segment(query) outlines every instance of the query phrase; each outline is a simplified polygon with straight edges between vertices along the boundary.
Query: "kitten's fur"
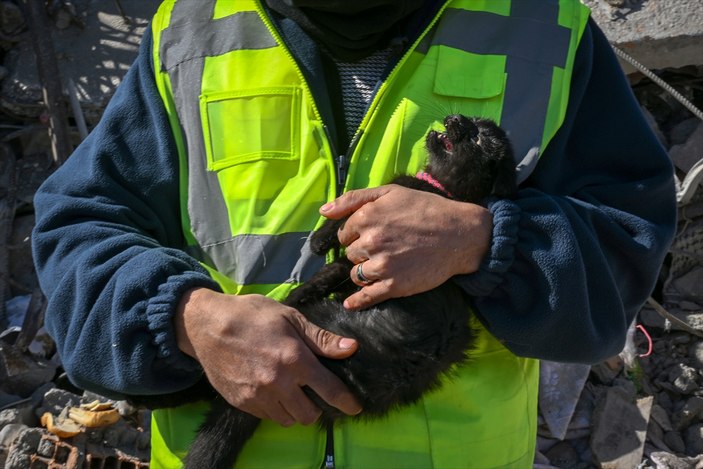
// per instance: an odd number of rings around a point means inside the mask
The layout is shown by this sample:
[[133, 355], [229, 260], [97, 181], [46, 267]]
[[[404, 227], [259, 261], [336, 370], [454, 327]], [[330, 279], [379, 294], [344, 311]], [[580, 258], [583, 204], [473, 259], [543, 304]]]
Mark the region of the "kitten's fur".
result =
[[[303, 388], [322, 410], [321, 426], [328, 427], [341, 418], [371, 418], [383, 416], [393, 409], [414, 403], [425, 393], [440, 386], [442, 379], [467, 360], [474, 338], [470, 325], [468, 300], [452, 280], [428, 292], [404, 298], [394, 299], [362, 311], [348, 312], [341, 305], [341, 300], [357, 289], [348, 277], [353, 265], [342, 255], [338, 260], [325, 266], [310, 280], [292, 291], [285, 303], [298, 309], [313, 323], [342, 336], [355, 338], [359, 344], [358, 351], [346, 360], [333, 360], [320, 357], [320, 361], [343, 381], [364, 407], [359, 417], [349, 417], [327, 404], [309, 389]], [[509, 142], [504, 132], [493, 121], [450, 114], [444, 121], [446, 132], [430, 131], [426, 138], [429, 161], [426, 170], [443, 186], [443, 190], [424, 180], [408, 175], [399, 176], [391, 182], [415, 189], [437, 193], [460, 201], [479, 203], [488, 196], [511, 197], [516, 189], [513, 157]], [[134, 397], [133, 402], [155, 408], [171, 407], [202, 399], [213, 399], [212, 407], [192, 444], [185, 463], [185, 468], [231, 468], [245, 443], [251, 437], [260, 420], [229, 405], [204, 378], [192, 388], [168, 396]], [[337, 231], [343, 221], [328, 220], [311, 238], [311, 249], [322, 256], [331, 249], [338, 249]]]

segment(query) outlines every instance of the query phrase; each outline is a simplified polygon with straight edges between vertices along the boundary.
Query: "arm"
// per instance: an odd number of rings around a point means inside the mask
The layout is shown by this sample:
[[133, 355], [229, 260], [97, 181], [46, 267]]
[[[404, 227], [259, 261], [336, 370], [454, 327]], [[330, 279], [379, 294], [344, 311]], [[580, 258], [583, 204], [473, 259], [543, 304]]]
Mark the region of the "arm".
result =
[[35, 198], [37, 222], [33, 237], [34, 256], [41, 285], [49, 300], [46, 321], [68, 375], [76, 385], [109, 396], [168, 394], [191, 386], [205, 373], [212, 385], [232, 404], [259, 417], [273, 419], [282, 424], [312, 423], [321, 413], [300, 389], [305, 384], [332, 405], [352, 415], [361, 408], [339, 379], [319, 363], [314, 354], [340, 359], [353, 353], [357, 344], [311, 325], [299, 312], [260, 295], [231, 296], [218, 293], [219, 288], [195, 259], [184, 253], [180, 211], [178, 156], [163, 105], [155, 86], [150, 51], [150, 33], [146, 34], [136, 61], [108, 106], [100, 123], [63, 166], [42, 185]]
[[171, 135], [166, 115], [154, 84], [150, 56], [150, 33], [146, 34], [136, 61], [115, 94], [98, 125], [68, 160], [40, 188], [35, 197], [37, 223], [33, 235], [34, 258], [40, 283], [49, 301], [45, 323], [56, 343], [65, 368], [76, 385], [108, 395], [164, 393], [192, 385], [202, 374], [199, 364], [177, 348], [172, 329], [172, 313], [182, 294], [194, 287], [218, 288], [197, 262], [182, 252], [183, 242], [179, 208], [177, 151]]
[[582, 43], [566, 122], [544, 153], [535, 172], [520, 191], [515, 201], [495, 201], [490, 207], [494, 217], [494, 239], [490, 253], [477, 273], [457, 279], [475, 297], [475, 303], [481, 318], [488, 328], [516, 354], [559, 361], [594, 362], [619, 353], [624, 343], [627, 328], [652, 290], [664, 257], [674, 234], [676, 216], [673, 171], [666, 153], [646, 123], [605, 37], [592, 22]]
[[[480, 206], [450, 201], [392, 186], [350, 192], [321, 211], [332, 219], [352, 214], [338, 235], [353, 263], [364, 262], [364, 275], [376, 281], [348, 299], [347, 307], [358, 309], [388, 298], [418, 293], [438, 285], [452, 276], [473, 298], [478, 316], [490, 331], [516, 354], [559, 361], [595, 362], [620, 352], [627, 328], [653, 288], [659, 268], [674, 233], [676, 215], [672, 167], [665, 152], [644, 119], [605, 37], [592, 22], [585, 34], [578, 55], [566, 121], [543, 154], [533, 175], [520, 189], [515, 200], [497, 200], [488, 204], [489, 213]], [[407, 205], [423, 216], [397, 217]]]

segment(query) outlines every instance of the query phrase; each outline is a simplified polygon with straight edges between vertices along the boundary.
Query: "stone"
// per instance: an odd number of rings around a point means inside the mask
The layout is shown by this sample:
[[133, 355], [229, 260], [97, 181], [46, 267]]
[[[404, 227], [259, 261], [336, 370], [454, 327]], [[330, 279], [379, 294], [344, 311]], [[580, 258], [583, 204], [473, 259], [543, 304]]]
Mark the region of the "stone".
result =
[[669, 370], [668, 380], [673, 386], [675, 390], [681, 394], [686, 395], [690, 394], [699, 387], [697, 382], [698, 374], [694, 368], [678, 363]]
[[31, 395], [34, 390], [43, 384], [51, 381], [55, 374], [57, 365], [43, 360], [35, 359], [27, 355], [20, 353], [17, 349], [12, 346], [3, 345], [0, 342], [0, 389], [8, 393], [16, 394], [22, 397]]
[[594, 413], [593, 431], [591, 438], [591, 447], [595, 461], [601, 467], [607, 469], [614, 469], [638, 466], [642, 458], [653, 398], [649, 397], [636, 401], [624, 390], [618, 387], [608, 388], [604, 396], [598, 403]]
[[29, 456], [35, 453], [37, 449], [44, 430], [37, 428], [27, 428], [21, 432], [11, 447], [9, 453], [6, 463], [5, 469], [25, 469], [31, 466]]
[[7, 1], [2, 1], [0, 4], [0, 30], [3, 34], [8, 35], [16, 34], [25, 28], [26, 23], [22, 12], [18, 6], [11, 2]]
[[52, 388], [44, 394], [44, 398], [42, 402], [42, 408], [46, 411], [53, 413], [51, 414], [57, 415], [67, 407], [76, 407], [80, 405], [81, 397], [68, 391], [57, 388]]
[[703, 414], [703, 398], [695, 396], [688, 399], [680, 410], [674, 414], [673, 419], [674, 425], [676, 430], [680, 431], [691, 425], [696, 419], [700, 419]]
[[[592, 16], [602, 29], [609, 41], [632, 55], [641, 63], [651, 69], [703, 64], [703, 50], [700, 46], [703, 33], [703, 3], [698, 0], [660, 0], [644, 1], [622, 0], [624, 8], [615, 10], [608, 4], [599, 0], [583, 0], [592, 10]], [[633, 70], [633, 66], [623, 62], [623, 67], [628, 74]]]
[[549, 459], [549, 463], [557, 467], [572, 467], [580, 462], [579, 455], [573, 447], [568, 441], [561, 441], [555, 445], [548, 451], [544, 455]]
[[688, 354], [692, 361], [691, 364], [694, 367], [698, 369], [703, 369], [703, 341], [698, 340], [693, 344], [689, 347]]
[[675, 453], [684, 454], [686, 450], [686, 446], [680, 432], [671, 431], [664, 434], [664, 441], [669, 448]]
[[547, 361], [542, 361], [540, 365], [540, 377], [539, 406], [540, 412], [553, 436], [558, 439], [563, 439], [590, 371], [589, 365], [558, 363]]
[[10, 240], [10, 244], [13, 248], [9, 250], [9, 264], [12, 280], [25, 289], [30, 291], [38, 286], [32, 258], [30, 238], [32, 230], [34, 226], [34, 214], [16, 216], [12, 225], [12, 232]]
[[662, 406], [658, 404], [653, 404], [651, 411], [651, 419], [657, 422], [658, 425], [665, 431], [672, 431], [673, 427], [668, 414]]
[[691, 117], [680, 122], [671, 129], [669, 133], [669, 138], [671, 145], [684, 144], [688, 140], [691, 135], [699, 126], [701, 122], [697, 117]]
[[12, 423], [2, 426], [0, 424], [0, 448], [9, 448], [14, 442], [22, 431], [30, 427], [26, 425], [21, 423]]
[[648, 456], [654, 465], [654, 469], [696, 469], [701, 468], [699, 464], [703, 461], [703, 457], [689, 458], [682, 458], [667, 452], [653, 452]]
[[690, 170], [693, 165], [703, 158], [703, 122], [701, 122], [693, 133], [689, 137], [686, 142], [681, 144], [672, 146], [669, 151], [669, 154], [676, 167], [686, 173]]
[[[85, 0], [82, 7], [88, 12], [81, 28], [76, 23], [59, 30], [54, 23], [47, 34], [51, 34], [59, 68], [64, 78], [72, 77], [76, 84], [78, 99], [89, 126], [99, 120], [103, 110], [135, 58], [143, 35], [160, 2], [159, 0], [121, 0], [117, 2], [98, 0]], [[0, 106], [11, 115], [35, 119], [43, 112], [42, 99], [42, 88], [37, 75], [35, 55], [28, 35], [5, 55], [5, 64], [11, 73], [0, 85]], [[126, 22], [120, 12], [119, 4], [127, 16]], [[68, 26], [61, 19], [60, 26]]]
[[686, 447], [686, 454], [690, 456], [697, 456], [703, 454], [703, 423], [699, 423], [690, 426], [684, 433], [684, 439]]

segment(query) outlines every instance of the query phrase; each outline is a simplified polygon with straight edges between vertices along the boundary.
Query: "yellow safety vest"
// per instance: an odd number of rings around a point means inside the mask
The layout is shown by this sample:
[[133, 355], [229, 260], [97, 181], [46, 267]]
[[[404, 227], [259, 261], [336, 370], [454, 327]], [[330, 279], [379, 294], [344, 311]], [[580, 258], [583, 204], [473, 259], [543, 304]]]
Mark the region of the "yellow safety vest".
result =
[[[228, 294], [261, 293], [282, 300], [294, 286], [310, 277], [324, 262], [310, 254], [306, 237], [322, 222], [318, 208], [344, 190], [382, 185], [399, 173], [414, 173], [425, 165], [424, 137], [431, 128], [440, 128], [443, 117], [452, 113], [492, 118], [508, 131], [516, 153], [519, 180], [525, 179], [564, 120], [575, 54], [588, 18], [588, 10], [576, 0], [525, 1], [521, 0], [449, 0], [380, 86], [348, 150], [334, 151], [319, 108], [303, 73], [257, 0], [170, 0], [163, 3], [152, 22], [155, 79], [169, 116], [180, 154], [182, 225], [192, 255], [199, 259]], [[376, 468], [531, 467], [536, 434], [538, 361], [514, 356], [482, 327], [472, 363], [462, 368], [457, 377], [415, 405], [375, 422], [347, 421], [334, 429], [335, 464], [339, 468]], [[284, 428], [264, 421], [239, 457], [238, 467], [320, 468], [325, 454], [325, 435], [312, 426]], [[152, 468], [179, 467], [207, 404], [193, 404], [182, 408], [154, 411], [152, 431]], [[350, 163], [345, 181], [337, 181], [337, 153], [347, 153]]]

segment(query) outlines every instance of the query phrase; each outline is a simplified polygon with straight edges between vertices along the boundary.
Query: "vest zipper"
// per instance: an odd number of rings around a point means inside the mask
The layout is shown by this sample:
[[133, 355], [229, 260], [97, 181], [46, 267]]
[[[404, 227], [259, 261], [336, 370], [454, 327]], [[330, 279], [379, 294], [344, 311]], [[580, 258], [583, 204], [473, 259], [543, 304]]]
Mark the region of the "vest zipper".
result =
[[339, 197], [343, 192], [346, 185], [346, 180], [348, 175], [350, 163], [359, 141], [363, 132], [362, 130], [358, 130], [352, 139], [345, 154], [341, 154], [335, 158], [337, 174], [337, 197]]
[[328, 424], [327, 428], [327, 432], [325, 454], [324, 460], [321, 466], [321, 469], [335, 469], [335, 464], [334, 441], [333, 426]]

